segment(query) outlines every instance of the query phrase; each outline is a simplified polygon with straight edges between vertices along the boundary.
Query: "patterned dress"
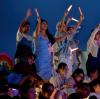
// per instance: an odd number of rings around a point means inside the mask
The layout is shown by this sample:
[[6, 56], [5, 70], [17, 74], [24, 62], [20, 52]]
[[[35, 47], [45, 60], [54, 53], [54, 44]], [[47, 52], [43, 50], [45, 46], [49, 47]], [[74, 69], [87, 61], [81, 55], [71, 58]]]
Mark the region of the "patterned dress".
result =
[[[72, 71], [73, 71], [77, 68], [76, 64], [78, 60], [77, 61], [76, 51], [73, 51], [73, 53], [70, 51], [70, 47], [71, 49], [78, 48], [76, 41], [74, 40], [75, 32], [74, 34], [70, 33], [67, 33], [67, 37], [67, 38], [61, 41], [56, 44], [58, 46], [56, 47], [57, 46], [53, 46], [57, 48], [53, 48], [56, 49], [56, 52], [54, 52], [54, 57], [57, 57], [58, 61], [57, 65], [58, 64], [61, 62], [65, 62], [68, 66], [69, 70], [69, 77], [72, 73]], [[60, 34], [60, 32], [56, 32], [55, 37], [63, 36], [66, 35], [66, 33], [65, 32], [61, 32]]]

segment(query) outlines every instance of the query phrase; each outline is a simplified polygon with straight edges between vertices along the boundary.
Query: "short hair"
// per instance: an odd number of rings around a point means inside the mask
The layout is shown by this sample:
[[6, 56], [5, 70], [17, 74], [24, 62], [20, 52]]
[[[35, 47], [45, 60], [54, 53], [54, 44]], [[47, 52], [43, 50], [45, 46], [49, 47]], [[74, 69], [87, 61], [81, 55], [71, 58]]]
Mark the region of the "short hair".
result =
[[90, 99], [96, 99], [98, 98], [94, 95], [93, 95], [88, 98]]
[[25, 21], [22, 23], [22, 27], [27, 26], [25, 25], [29, 25], [31, 24], [27, 21]]
[[53, 84], [49, 83], [44, 83], [42, 87], [42, 92], [46, 92], [50, 94], [54, 91], [54, 87]]
[[64, 68], [68, 65], [67, 64], [62, 62], [63, 63], [59, 63], [57, 70], [62, 69], [66, 69]]
[[88, 83], [82, 83], [80, 84], [79, 84], [77, 89], [77, 93], [81, 93], [79, 94], [83, 97], [81, 98], [85, 98], [89, 96], [90, 92], [90, 88]]
[[67, 26], [67, 31], [71, 31], [69, 30], [75, 28], [73, 26], [69, 26], [68, 28]]
[[96, 78], [98, 79], [96, 79], [89, 83], [90, 88], [92, 92], [95, 92], [94, 87], [94, 86], [99, 85], [100, 85], [100, 79]]
[[21, 33], [22, 28], [26, 26], [26, 25], [30, 25], [31, 24], [27, 21], [23, 21], [21, 24], [19, 29]]
[[69, 95], [68, 98], [69, 99], [81, 99], [81, 95], [78, 93], [73, 93]]
[[82, 73], [84, 76], [84, 71], [82, 69], [78, 68], [73, 72], [72, 77], [74, 78], [78, 75]]

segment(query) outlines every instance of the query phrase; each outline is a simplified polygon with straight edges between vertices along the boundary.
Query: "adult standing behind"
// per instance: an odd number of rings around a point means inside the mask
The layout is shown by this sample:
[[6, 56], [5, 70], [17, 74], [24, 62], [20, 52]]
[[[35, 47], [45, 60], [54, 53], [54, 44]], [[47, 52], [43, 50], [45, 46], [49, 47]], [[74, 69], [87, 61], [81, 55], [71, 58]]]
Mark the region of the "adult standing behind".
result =
[[[78, 56], [77, 52], [78, 54], [78, 45], [76, 41], [75, 42], [74, 38], [76, 34], [77, 30], [79, 27], [84, 18], [83, 12], [82, 12], [80, 7], [78, 7], [80, 15], [79, 21], [78, 19], [77, 22], [74, 27], [70, 26], [68, 26], [68, 23], [72, 20], [74, 19], [71, 17], [69, 17], [66, 21], [65, 19], [68, 13], [66, 12], [65, 11], [64, 16], [61, 21], [61, 23], [60, 21], [58, 25], [57, 23], [57, 29], [56, 36], [60, 35], [64, 35], [64, 34], [68, 35], [65, 37], [67, 38], [63, 40], [63, 42], [58, 43], [58, 48], [56, 52], [58, 55], [58, 60], [59, 62], [63, 62], [67, 63], [70, 73], [69, 71], [70, 74], [69, 75], [73, 74], [72, 73], [72, 65], [76, 65], [74, 66], [73, 67], [73, 71], [79, 66], [75, 66], [79, 64]], [[73, 49], [77, 49], [73, 51], [72, 51]]]
[[30, 30], [30, 23], [28, 22], [28, 18], [32, 16], [32, 12], [31, 9], [28, 9], [28, 10], [25, 17], [24, 18], [22, 22], [19, 27], [16, 37], [17, 49], [15, 55], [16, 63], [18, 63], [20, 61], [25, 61], [29, 53], [30, 55], [32, 52], [32, 47], [33, 37], [32, 36], [28, 34]]

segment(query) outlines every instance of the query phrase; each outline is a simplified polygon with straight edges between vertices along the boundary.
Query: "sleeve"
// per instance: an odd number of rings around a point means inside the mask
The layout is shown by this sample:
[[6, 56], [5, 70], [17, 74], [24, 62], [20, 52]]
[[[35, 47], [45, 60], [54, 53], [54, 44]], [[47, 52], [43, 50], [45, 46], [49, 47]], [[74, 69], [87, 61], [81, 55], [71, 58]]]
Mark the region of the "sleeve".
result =
[[51, 77], [50, 81], [51, 85], [52, 83], [54, 87], [57, 88], [58, 87], [55, 77]]
[[95, 36], [98, 31], [98, 28], [94, 29], [94, 30], [91, 35], [88, 41], [87, 42], [87, 49], [88, 53], [91, 53], [93, 55], [91, 56], [97, 57], [98, 47], [96, 41], [94, 40]]
[[24, 36], [27, 40], [32, 41], [33, 40], [32, 36], [23, 34], [23, 38]]
[[23, 34], [19, 31], [19, 28], [16, 36], [16, 41], [18, 42], [23, 38]]

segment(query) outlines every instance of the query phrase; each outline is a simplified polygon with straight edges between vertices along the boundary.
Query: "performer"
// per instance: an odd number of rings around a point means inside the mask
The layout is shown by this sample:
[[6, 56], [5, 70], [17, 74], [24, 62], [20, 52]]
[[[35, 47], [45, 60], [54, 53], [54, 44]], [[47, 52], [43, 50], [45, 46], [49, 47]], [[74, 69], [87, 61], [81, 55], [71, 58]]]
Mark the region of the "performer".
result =
[[54, 42], [58, 42], [61, 41], [61, 40], [66, 38], [66, 36], [62, 36], [55, 38], [49, 33], [48, 28], [48, 24], [46, 20], [41, 19], [37, 10], [38, 9], [35, 9], [37, 16], [38, 21], [36, 27], [35, 32], [36, 46], [36, 66], [38, 67], [36, 67], [38, 75], [44, 80], [49, 80], [51, 76], [51, 68], [52, 70], [51, 65], [52, 65], [51, 62], [52, 64], [51, 58], [52, 60], [51, 55], [51, 46]]
[[[55, 67], [56, 68], [57, 68], [56, 65], [57, 67], [60, 62], [59, 60], [61, 60], [59, 58], [61, 54], [63, 56], [64, 55], [65, 57], [64, 53], [65, 55], [64, 50], [65, 52], [65, 48], [67, 41], [67, 36], [66, 38], [59, 42], [55, 42], [53, 46], [53, 63]], [[64, 15], [61, 20], [61, 21], [58, 22], [56, 26], [56, 30], [57, 30], [55, 34], [55, 37], [63, 36], [66, 35], [65, 30], [65, 28], [68, 24], [71, 19], [69, 17], [68, 19], [65, 23], [65, 20], [70, 11], [72, 7], [72, 6], [71, 4], [65, 12], [64, 11]]]
[[[32, 16], [32, 12], [31, 9], [28, 9], [28, 10], [25, 17], [24, 18], [20, 26], [19, 27], [16, 37], [16, 42], [17, 44], [24, 38], [28, 40], [28, 41], [32, 41], [32, 36], [31, 36], [28, 34], [30, 30], [30, 23], [28, 21], [28, 17]], [[31, 47], [30, 44], [29, 46]]]
[[87, 74], [90, 74], [88, 73], [92, 70], [90, 69], [95, 69], [95, 68], [99, 70], [100, 72], [100, 65], [99, 67], [100, 63], [100, 23], [92, 32], [90, 37], [87, 43], [87, 47], [88, 57], [86, 64]]
[[[58, 61], [61, 62], [66, 62], [69, 68], [71, 73], [72, 73], [72, 65], [75, 64], [73, 63], [77, 61], [78, 62], [76, 57], [76, 55], [77, 57], [76, 52], [75, 53], [76, 49], [75, 51], [71, 52], [71, 49], [78, 48], [78, 42], [75, 41], [74, 38], [75, 35], [77, 30], [84, 18], [83, 14], [79, 6], [78, 10], [79, 8], [80, 18], [78, 22], [77, 20], [77, 23], [74, 27], [68, 26], [68, 24], [72, 19], [72, 17], [69, 17], [66, 22], [65, 20], [64, 20], [58, 23], [57, 25], [57, 29], [56, 36], [60, 35], [67, 34], [67, 35], [66, 39], [62, 42], [58, 43], [58, 46], [57, 44], [55, 45], [59, 47], [56, 48], [59, 48], [55, 51], [57, 51], [56, 54], [57, 55], [58, 53]], [[62, 22], [63, 25], [62, 26], [63, 28], [60, 27]], [[65, 13], [64, 15], [66, 15]]]
[[32, 46], [34, 39], [31, 35], [28, 34], [30, 30], [30, 23], [28, 22], [28, 18], [32, 16], [32, 11], [33, 10], [29, 9], [28, 10], [25, 17], [24, 18], [20, 26], [19, 27], [16, 37], [17, 50], [16, 51], [15, 56], [16, 62], [14, 63], [18, 63], [20, 61], [25, 61], [28, 55], [33, 53], [32, 50]]

